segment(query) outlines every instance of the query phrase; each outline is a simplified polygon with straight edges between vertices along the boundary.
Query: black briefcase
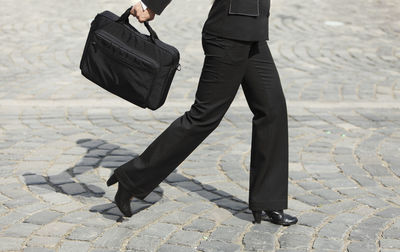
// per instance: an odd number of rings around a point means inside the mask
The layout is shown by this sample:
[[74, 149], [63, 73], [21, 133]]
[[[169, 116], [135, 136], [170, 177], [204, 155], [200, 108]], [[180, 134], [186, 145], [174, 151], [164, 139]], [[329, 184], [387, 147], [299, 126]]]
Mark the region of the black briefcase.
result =
[[96, 15], [91, 25], [84, 49], [80, 64], [81, 73], [85, 77], [106, 90], [140, 107], [155, 110], [164, 104], [172, 81], [176, 72], [180, 67], [179, 61], [180, 57], [179, 51], [174, 47], [161, 41], [146, 20], [144, 23], [150, 35], [140, 33], [136, 28], [129, 24], [131, 6], [120, 17], [109, 11], [105, 11]]

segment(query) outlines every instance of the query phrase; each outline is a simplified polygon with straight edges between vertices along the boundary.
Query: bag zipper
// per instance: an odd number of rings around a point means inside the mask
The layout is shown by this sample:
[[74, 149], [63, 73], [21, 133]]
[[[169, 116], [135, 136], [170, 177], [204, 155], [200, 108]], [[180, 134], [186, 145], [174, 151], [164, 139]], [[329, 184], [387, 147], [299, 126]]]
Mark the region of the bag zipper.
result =
[[132, 50], [125, 49], [126, 45], [115, 39], [112, 35], [108, 33], [103, 30], [98, 30], [94, 32], [96, 33], [95, 34], [108, 42], [112, 44], [117, 45], [119, 49], [124, 51], [129, 54], [135, 57], [139, 58], [143, 61], [147, 62], [147, 63], [156, 67], [157, 68], [159, 67], [159, 63], [149, 57], [146, 56], [142, 54], [140, 54]]
[[[101, 50], [101, 52], [105, 54], [114, 59], [118, 60], [118, 62], [122, 63], [128, 67], [132, 69], [133, 69], [133, 67], [132, 65], [121, 58], [116, 57], [116, 56], [111, 53], [107, 51]], [[94, 47], [95, 54], [97, 50], [96, 47], [97, 46], [99, 45], [94, 41], [93, 41], [91, 43]], [[146, 101], [148, 96], [149, 95], [151, 90], [149, 89], [145, 85], [141, 85], [142, 87], [146, 87], [147, 88], [148, 92], [147, 96], [146, 97]], [[100, 44], [101, 45], [99, 46], [104, 48], [104, 46]], [[139, 84], [140, 86], [140, 82]]]
[[[138, 34], [140, 38], [147, 42], [149, 41], [144, 37], [147, 36], [139, 32], [134, 28], [130, 27], [129, 25], [123, 24], [123, 26]], [[172, 56], [174, 56], [175, 55], [168, 50], [171, 48], [168, 48], [161, 43], [157, 45]], [[109, 16], [105, 13], [99, 13], [99, 15], [100, 15], [115, 22], [116, 20]], [[174, 58], [174, 63], [176, 63], [180, 66], [178, 57], [172, 57]], [[176, 55], [180, 55], [179, 54], [179, 52], [175, 47], [171, 46], [172, 50], [176, 51]], [[110, 12], [109, 14], [112, 15], [116, 15]], [[114, 16], [116, 17], [117, 20], [118, 18], [118, 16]], [[177, 70], [180, 71], [180, 70], [181, 69]], [[153, 43], [152, 41], [151, 43]]]

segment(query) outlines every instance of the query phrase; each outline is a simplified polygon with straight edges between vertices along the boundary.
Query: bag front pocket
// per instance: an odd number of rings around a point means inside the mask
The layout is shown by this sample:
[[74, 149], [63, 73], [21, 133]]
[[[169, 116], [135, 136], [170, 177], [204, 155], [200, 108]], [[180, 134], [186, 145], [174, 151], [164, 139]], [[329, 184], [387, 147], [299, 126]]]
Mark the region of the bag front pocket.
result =
[[229, 14], [233, 14], [249, 16], [259, 16], [259, 1], [261, 0], [230, 0], [229, 13]]
[[135, 101], [136, 104], [145, 106], [150, 90], [151, 85], [156, 75], [159, 65], [157, 62], [138, 51], [134, 51], [119, 41], [111, 34], [103, 30], [98, 30], [93, 33], [87, 53], [86, 60], [86, 72], [95, 79], [97, 83], [105, 89], [131, 102]]

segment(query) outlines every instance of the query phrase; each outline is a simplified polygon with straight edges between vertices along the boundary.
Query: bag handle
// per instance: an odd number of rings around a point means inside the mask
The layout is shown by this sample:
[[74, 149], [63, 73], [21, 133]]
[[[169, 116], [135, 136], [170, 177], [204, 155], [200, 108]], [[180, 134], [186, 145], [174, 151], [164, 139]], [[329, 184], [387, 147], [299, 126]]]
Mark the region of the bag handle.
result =
[[[129, 23], [130, 10], [131, 10], [133, 6], [132, 6], [126, 10], [120, 17], [117, 21], [118, 22], [124, 23], [130, 26], [132, 26]], [[156, 33], [151, 27], [148, 22], [149, 21], [144, 21], [144, 25], [145, 25], [150, 34], [150, 37], [153, 42], [154, 43], [155, 43], [155, 39], [158, 39], [158, 37]]]

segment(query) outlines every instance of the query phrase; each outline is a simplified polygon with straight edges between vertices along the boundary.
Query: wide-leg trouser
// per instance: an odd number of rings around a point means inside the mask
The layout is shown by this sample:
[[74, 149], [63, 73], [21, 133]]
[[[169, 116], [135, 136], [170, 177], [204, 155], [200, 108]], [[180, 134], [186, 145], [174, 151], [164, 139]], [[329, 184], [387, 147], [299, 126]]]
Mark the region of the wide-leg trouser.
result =
[[118, 167], [114, 172], [122, 186], [133, 194], [136, 198], [143, 199], [167, 177], [219, 124], [234, 98], [241, 83], [249, 107], [253, 114], [252, 123], [252, 132], [249, 187], [249, 209], [254, 210], [287, 209], [288, 193], [288, 128], [286, 104], [278, 73], [266, 41], [239, 41], [203, 33], [202, 42], [205, 57], [199, 82], [195, 96], [195, 100], [190, 109], [174, 121], [146, 148], [142, 154]]

